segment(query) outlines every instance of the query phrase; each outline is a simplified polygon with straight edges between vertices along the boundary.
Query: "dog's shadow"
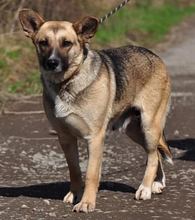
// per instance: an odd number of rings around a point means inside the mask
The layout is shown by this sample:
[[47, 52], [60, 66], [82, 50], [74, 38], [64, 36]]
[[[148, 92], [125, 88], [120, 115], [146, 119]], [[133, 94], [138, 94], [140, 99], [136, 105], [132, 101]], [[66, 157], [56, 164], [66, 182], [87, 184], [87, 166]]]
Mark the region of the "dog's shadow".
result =
[[[68, 192], [70, 187], [70, 183], [68, 182], [55, 182], [57, 183], [52, 183], [33, 185], [21, 187], [0, 187], [0, 196], [7, 197], [16, 197], [23, 196], [28, 197], [39, 198], [57, 200], [63, 200], [63, 198]], [[101, 182], [99, 187], [99, 191], [103, 190], [124, 192], [125, 193], [135, 193], [136, 190], [132, 187], [125, 184], [113, 182]]]
[[195, 139], [191, 138], [189, 138], [187, 139], [172, 140], [168, 140], [168, 145], [172, 147], [170, 148], [174, 148], [179, 150], [183, 150], [185, 151], [183, 155], [180, 157], [179, 157], [175, 159], [182, 160], [191, 161], [195, 161]]

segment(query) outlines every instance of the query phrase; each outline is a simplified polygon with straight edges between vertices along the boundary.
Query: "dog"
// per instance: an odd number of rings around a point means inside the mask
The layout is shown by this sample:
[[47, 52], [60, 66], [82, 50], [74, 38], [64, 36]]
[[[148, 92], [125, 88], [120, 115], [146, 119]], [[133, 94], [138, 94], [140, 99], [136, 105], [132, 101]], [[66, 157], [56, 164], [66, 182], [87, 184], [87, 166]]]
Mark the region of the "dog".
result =
[[[67, 21], [51, 21], [45, 22], [37, 13], [30, 9], [22, 9], [19, 14], [20, 22], [27, 37], [31, 38], [35, 46], [39, 62], [40, 69], [43, 88], [43, 102], [46, 115], [54, 129], [56, 130], [60, 144], [65, 154], [69, 169], [70, 175], [70, 191], [64, 198], [64, 203], [74, 203], [73, 210], [77, 212], [92, 212], [95, 208], [100, 176], [104, 141], [107, 131], [112, 130], [118, 130], [125, 133], [134, 141], [142, 146], [145, 150], [147, 154], [147, 163], [145, 173], [142, 182], [135, 194], [135, 198], [145, 200], [150, 199], [152, 193], [161, 193], [165, 186], [165, 176], [162, 164], [162, 157], [172, 164], [171, 154], [169, 148], [166, 143], [163, 132], [166, 118], [170, 104], [170, 80], [165, 65], [159, 57], [147, 49], [141, 47], [131, 46], [126, 46], [118, 48], [98, 51], [90, 49], [89, 44], [91, 39], [95, 34], [98, 28], [99, 22], [98, 18], [87, 16], [75, 23], [71, 23]], [[84, 185], [83, 185], [81, 171], [79, 165], [79, 160], [77, 143], [78, 137], [87, 140], [89, 156]]]

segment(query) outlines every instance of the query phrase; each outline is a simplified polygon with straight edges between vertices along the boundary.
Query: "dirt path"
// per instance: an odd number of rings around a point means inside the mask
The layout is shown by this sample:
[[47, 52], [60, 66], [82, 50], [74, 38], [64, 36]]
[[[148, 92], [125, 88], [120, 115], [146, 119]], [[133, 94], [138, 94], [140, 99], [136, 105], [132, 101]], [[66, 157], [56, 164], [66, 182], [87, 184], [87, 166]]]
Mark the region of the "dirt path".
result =
[[[97, 219], [108, 220], [106, 219], [123, 220], [129, 219], [136, 220], [153, 220], [166, 219], [191, 220], [195, 219], [195, 120], [195, 30], [194, 19], [189, 19], [187, 22], [182, 24], [175, 34], [170, 34], [170, 40], [158, 46], [155, 50], [162, 58], [167, 66], [171, 77], [172, 87], [172, 104], [166, 127], [166, 135], [173, 154], [175, 167], [165, 164], [165, 169], [167, 177], [167, 186], [162, 195], [153, 195], [152, 199], [148, 201], [134, 201], [134, 194], [142, 178], [145, 167], [145, 154], [141, 147], [137, 146], [126, 137], [117, 133], [111, 136], [105, 145], [102, 170], [102, 177], [95, 212], [87, 215], [74, 213], [71, 210], [73, 205], [66, 205], [62, 203], [63, 196], [67, 193], [69, 186], [68, 168], [62, 152], [54, 135], [49, 134], [48, 129], [49, 126], [44, 114], [24, 115], [0, 115], [0, 166], [1, 170], [0, 175], [0, 219], [5, 220], [22, 220], [26, 219], [33, 220], [68, 219], [68, 220], [85, 219]], [[9, 101], [9, 111], [34, 111], [42, 110], [41, 98], [33, 98], [22, 103], [17, 101]], [[87, 162], [87, 150], [82, 142], [80, 146], [81, 168], [84, 172]]]

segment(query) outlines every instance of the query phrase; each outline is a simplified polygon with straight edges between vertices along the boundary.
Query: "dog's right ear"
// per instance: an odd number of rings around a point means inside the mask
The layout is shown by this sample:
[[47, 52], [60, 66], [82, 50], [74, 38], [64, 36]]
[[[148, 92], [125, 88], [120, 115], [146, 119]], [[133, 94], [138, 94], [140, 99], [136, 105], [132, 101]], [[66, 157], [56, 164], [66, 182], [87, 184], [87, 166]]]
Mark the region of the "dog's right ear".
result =
[[91, 38], [93, 37], [97, 30], [99, 24], [99, 20], [98, 19], [94, 17], [87, 16], [77, 22], [73, 24], [73, 26], [77, 34], [82, 40], [85, 43], [89, 43]]
[[26, 36], [32, 39], [39, 29], [44, 22], [44, 20], [34, 11], [30, 9], [22, 9], [19, 14], [19, 16], [20, 22], [23, 28], [24, 32]]

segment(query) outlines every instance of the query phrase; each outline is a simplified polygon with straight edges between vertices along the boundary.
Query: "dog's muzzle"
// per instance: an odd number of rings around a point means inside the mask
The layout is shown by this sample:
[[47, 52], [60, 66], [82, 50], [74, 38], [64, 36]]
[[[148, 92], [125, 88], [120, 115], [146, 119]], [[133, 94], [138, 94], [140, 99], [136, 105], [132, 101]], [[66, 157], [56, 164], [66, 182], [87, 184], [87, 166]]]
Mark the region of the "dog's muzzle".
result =
[[46, 70], [59, 71], [57, 67], [59, 66], [60, 62], [58, 59], [48, 59], [46, 63]]

